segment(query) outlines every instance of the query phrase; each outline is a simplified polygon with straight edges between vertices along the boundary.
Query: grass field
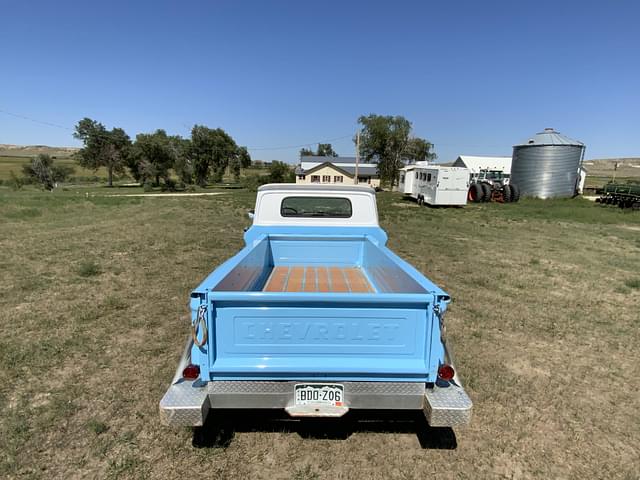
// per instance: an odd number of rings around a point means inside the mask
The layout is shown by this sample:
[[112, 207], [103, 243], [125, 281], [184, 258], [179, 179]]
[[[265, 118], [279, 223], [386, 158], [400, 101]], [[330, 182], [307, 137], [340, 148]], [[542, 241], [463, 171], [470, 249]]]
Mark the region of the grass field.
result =
[[[22, 175], [22, 166], [31, 162], [32, 157], [22, 156], [4, 156], [0, 154], [0, 181], [10, 179], [11, 171], [20, 178]], [[64, 165], [72, 167], [76, 170], [71, 176], [72, 179], [77, 178], [85, 179], [97, 177], [106, 183], [107, 171], [103, 166], [96, 171], [80, 167], [74, 159], [69, 157], [59, 157], [54, 160], [56, 165]], [[264, 168], [259, 168], [251, 167], [246, 169], [242, 169], [241, 176], [255, 175], [264, 175], [268, 174], [268, 169]], [[228, 169], [224, 176], [223, 181], [229, 183], [234, 181], [234, 177]], [[134, 182], [133, 178], [125, 177], [124, 183]]]
[[638, 479], [640, 475], [640, 329], [640, 214], [576, 199], [551, 201], [525, 200], [517, 204], [470, 205], [462, 209], [423, 209], [393, 193], [379, 194], [381, 223], [389, 235], [389, 246], [453, 295], [446, 328], [456, 355], [458, 369], [475, 404], [472, 426], [456, 431], [428, 429], [418, 415], [352, 414], [338, 421], [293, 422], [261, 411], [250, 414], [226, 413], [208, 427], [211, 448], [193, 449], [191, 429], [169, 429], [158, 424], [158, 403], [173, 374], [188, 331], [188, 293], [207, 273], [242, 247], [242, 229], [255, 195], [239, 189], [216, 197], [147, 198], [88, 196], [81, 190], [44, 193], [28, 188], [16, 192], [0, 189], [0, 478], [257, 478], [263, 479], [563, 478], [607, 478]]
[[[20, 156], [0, 156], [0, 180], [8, 180], [12, 171], [16, 176], [20, 177], [23, 175], [22, 170], [22, 165], [30, 163], [32, 157]], [[54, 160], [55, 165], [74, 167], [75, 171], [72, 175], [72, 177], [92, 177], [107, 178], [107, 172], [105, 168], [101, 168], [96, 171], [85, 169], [79, 166], [73, 158], [67, 157], [59, 157]]]
[[[626, 183], [633, 182], [640, 183], [640, 159], [636, 158], [628, 159], [591, 160], [584, 163], [588, 173], [585, 185], [587, 188], [592, 187], [598, 188], [609, 182], [614, 180], [619, 183]], [[619, 167], [615, 169], [616, 164]]]

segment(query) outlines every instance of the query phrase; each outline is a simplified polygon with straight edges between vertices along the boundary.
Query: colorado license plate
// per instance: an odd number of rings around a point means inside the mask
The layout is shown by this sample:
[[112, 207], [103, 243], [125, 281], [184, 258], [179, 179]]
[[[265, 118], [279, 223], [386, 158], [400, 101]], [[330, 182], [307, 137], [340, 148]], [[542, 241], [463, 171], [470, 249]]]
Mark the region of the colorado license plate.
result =
[[296, 384], [294, 389], [295, 393], [295, 405], [305, 405], [312, 404], [337, 406], [342, 407], [344, 404], [344, 389], [343, 385], [337, 384]]

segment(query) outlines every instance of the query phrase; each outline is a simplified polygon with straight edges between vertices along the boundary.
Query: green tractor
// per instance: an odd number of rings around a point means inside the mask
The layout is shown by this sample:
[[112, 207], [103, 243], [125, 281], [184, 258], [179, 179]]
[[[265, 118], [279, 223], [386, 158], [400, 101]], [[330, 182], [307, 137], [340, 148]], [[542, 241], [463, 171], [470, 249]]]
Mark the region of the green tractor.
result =
[[472, 176], [468, 194], [468, 201], [472, 203], [488, 202], [493, 201], [500, 203], [506, 203], [517, 202], [520, 198], [520, 190], [516, 184], [510, 183], [508, 178], [505, 178], [504, 172], [500, 170], [481, 170], [477, 176]]

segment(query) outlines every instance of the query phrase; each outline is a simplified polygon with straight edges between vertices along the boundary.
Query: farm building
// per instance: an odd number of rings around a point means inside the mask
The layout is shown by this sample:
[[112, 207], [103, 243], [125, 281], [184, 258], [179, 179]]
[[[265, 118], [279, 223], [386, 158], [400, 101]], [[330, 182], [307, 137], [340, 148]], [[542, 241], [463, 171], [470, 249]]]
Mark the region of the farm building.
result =
[[470, 177], [472, 180], [478, 177], [481, 172], [493, 172], [497, 171], [502, 172], [505, 178], [510, 179], [512, 159], [510, 156], [480, 156], [460, 155], [452, 165], [453, 167], [463, 167], [469, 169], [471, 173]]
[[[301, 156], [301, 161], [295, 171], [296, 177], [296, 183], [302, 184], [311, 183], [335, 183], [339, 184], [346, 183], [354, 183], [356, 167], [356, 157], [305, 156]], [[361, 161], [358, 165], [358, 183], [371, 185], [373, 187], [379, 187], [380, 181], [376, 163], [367, 163]]]
[[582, 164], [586, 146], [581, 142], [570, 138], [551, 128], [546, 129], [534, 135], [523, 142], [513, 146], [513, 181], [520, 186], [522, 195], [541, 198], [570, 197], [581, 192], [583, 188], [586, 172]]

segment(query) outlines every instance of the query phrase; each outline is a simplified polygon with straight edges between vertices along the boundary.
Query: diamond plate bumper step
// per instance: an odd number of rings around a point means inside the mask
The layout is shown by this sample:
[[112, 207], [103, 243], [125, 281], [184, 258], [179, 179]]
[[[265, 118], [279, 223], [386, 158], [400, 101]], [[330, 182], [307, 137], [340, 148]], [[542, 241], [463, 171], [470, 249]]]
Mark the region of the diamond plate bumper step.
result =
[[194, 386], [194, 381], [181, 381], [171, 385], [160, 402], [160, 415], [162, 423], [169, 426], [203, 426], [210, 407], [207, 389], [205, 386], [199, 387]]
[[423, 410], [428, 422], [432, 426], [460, 426], [470, 422], [472, 403], [463, 388], [453, 383], [446, 387], [425, 388], [424, 383], [382, 382], [343, 382], [345, 394], [345, 407], [315, 407], [294, 405], [294, 387], [297, 382], [285, 381], [280, 382], [264, 381], [214, 381], [202, 386], [196, 386], [194, 382], [180, 380], [170, 386], [160, 403], [160, 414], [162, 423], [171, 426], [203, 426], [210, 409], [220, 408], [243, 409], [279, 408], [284, 409], [292, 416], [323, 416], [332, 417], [341, 416], [351, 409], [384, 409]]
[[426, 389], [425, 394], [425, 399], [424, 412], [429, 425], [433, 427], [444, 427], [463, 426], [468, 424], [471, 418], [472, 404], [471, 400], [462, 387], [453, 383], [449, 383], [448, 385], [442, 386], [435, 385], [432, 389]]

